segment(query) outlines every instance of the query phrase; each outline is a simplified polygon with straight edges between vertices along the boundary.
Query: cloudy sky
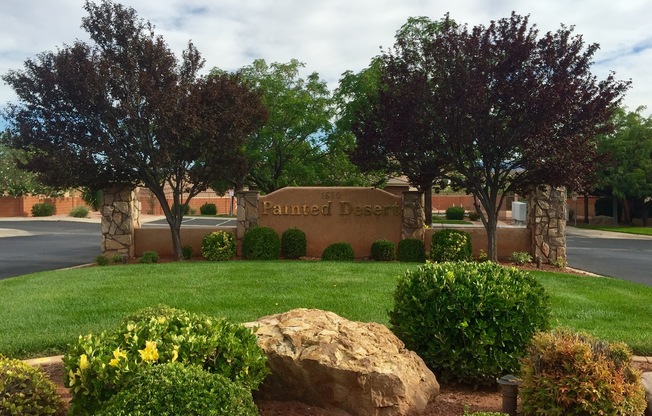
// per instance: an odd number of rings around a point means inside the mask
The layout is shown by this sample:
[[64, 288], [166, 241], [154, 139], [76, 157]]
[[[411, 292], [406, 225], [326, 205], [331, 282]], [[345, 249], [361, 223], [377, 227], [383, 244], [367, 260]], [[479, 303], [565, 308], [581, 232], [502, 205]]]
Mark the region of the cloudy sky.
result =
[[[647, 0], [462, 0], [225, 0], [122, 0], [123, 4], [134, 7], [141, 17], [152, 22], [174, 51], [179, 53], [191, 39], [206, 59], [206, 66], [234, 70], [251, 63], [254, 59], [262, 58], [270, 62], [286, 62], [294, 58], [306, 63], [306, 71], [315, 71], [334, 88], [345, 70], [360, 71], [380, 49], [392, 45], [395, 32], [411, 16], [427, 16], [434, 20], [441, 18], [448, 11], [456, 21], [470, 25], [487, 24], [492, 20], [508, 17], [513, 10], [520, 14], [530, 14], [532, 23], [536, 23], [541, 32], [559, 29], [560, 24], [573, 25], [587, 42], [601, 44], [592, 71], [602, 79], [612, 70], [619, 79], [632, 79], [633, 85], [624, 102], [631, 111], [642, 105], [647, 105], [646, 116], [652, 113], [652, 2]], [[84, 0], [0, 0], [0, 74], [21, 67], [24, 60], [37, 54], [86, 37], [80, 27]], [[12, 90], [2, 83], [0, 87], [0, 106], [15, 99]]]

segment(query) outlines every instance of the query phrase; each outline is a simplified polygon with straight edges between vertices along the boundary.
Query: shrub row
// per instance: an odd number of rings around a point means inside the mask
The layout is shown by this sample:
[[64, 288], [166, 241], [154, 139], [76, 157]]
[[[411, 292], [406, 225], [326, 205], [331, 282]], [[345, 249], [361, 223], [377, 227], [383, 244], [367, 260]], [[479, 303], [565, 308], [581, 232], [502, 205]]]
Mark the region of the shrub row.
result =
[[27, 415], [42, 416], [61, 416], [65, 415], [61, 398], [57, 392], [56, 387], [40, 369], [31, 366], [19, 360], [6, 358], [0, 355], [0, 415], [17, 416]]

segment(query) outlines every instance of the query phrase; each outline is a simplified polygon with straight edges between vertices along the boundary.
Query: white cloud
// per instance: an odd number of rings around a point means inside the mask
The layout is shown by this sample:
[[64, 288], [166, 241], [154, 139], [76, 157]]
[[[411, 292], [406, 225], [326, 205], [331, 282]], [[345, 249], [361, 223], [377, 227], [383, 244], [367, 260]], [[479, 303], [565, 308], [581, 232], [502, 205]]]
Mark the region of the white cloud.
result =
[[[602, 44], [596, 57], [595, 73], [602, 78], [611, 70], [615, 70], [619, 79], [633, 78], [633, 87], [625, 100], [630, 109], [649, 103], [652, 108], [652, 54], [649, 48], [636, 53], [634, 48], [651, 44], [649, 18], [652, 14], [652, 3], [648, 0], [630, 0], [623, 2], [600, 0], [547, 0], [458, 0], [454, 2], [423, 0], [320, 0], [122, 0], [124, 4], [135, 8], [141, 16], [155, 24], [157, 33], [161, 34], [178, 54], [182, 51], [189, 40], [193, 41], [206, 59], [208, 68], [215, 66], [231, 70], [250, 64], [255, 58], [263, 58], [270, 62], [286, 62], [293, 58], [306, 62], [306, 72], [317, 71], [333, 88], [345, 70], [357, 71], [367, 66], [371, 58], [379, 53], [379, 46], [390, 47], [396, 32], [409, 16], [426, 16], [438, 20], [448, 11], [456, 21], [472, 26], [508, 16], [513, 10], [520, 14], [531, 14], [530, 20], [543, 32], [558, 29], [561, 23], [575, 26], [576, 33], [582, 34], [586, 42]], [[84, 0], [1, 0], [0, 12], [4, 22], [0, 26], [0, 73], [20, 68], [25, 59], [85, 36], [80, 28]], [[0, 88], [0, 103], [14, 99], [13, 92], [3, 84]]]

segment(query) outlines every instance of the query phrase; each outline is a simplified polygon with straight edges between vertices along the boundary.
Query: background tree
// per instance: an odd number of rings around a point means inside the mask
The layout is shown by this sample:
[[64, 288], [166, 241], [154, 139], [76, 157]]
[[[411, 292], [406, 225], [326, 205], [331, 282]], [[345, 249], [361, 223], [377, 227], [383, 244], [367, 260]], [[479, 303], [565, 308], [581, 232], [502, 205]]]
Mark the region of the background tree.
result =
[[633, 112], [627, 112], [623, 109], [619, 109], [614, 115], [613, 121], [616, 128], [614, 133], [598, 136], [598, 152], [607, 156], [608, 163], [601, 164], [598, 174], [600, 187], [607, 191], [612, 196], [614, 203], [614, 224], [618, 225], [617, 203], [621, 201], [623, 208], [623, 221], [629, 223], [634, 215], [640, 215], [646, 222], [647, 218], [647, 206], [652, 195], [652, 117], [645, 118], [641, 114], [645, 108], [641, 107]]
[[[161, 37], [155, 35], [151, 24], [139, 18], [134, 10], [105, 0], [98, 4], [86, 1], [85, 9], [88, 13], [81, 24], [94, 43], [90, 45], [80, 41], [25, 61], [25, 69], [8, 72], [3, 78], [17, 93], [20, 103], [8, 107], [6, 118], [11, 122], [13, 147], [30, 150], [25, 166], [38, 174], [43, 182], [53, 186], [86, 186], [92, 189], [101, 189], [111, 184], [121, 183], [146, 186], [153, 192], [162, 207], [170, 227], [176, 260], [181, 259], [180, 228], [184, 204], [207, 187], [210, 182], [226, 175], [239, 158], [244, 139], [264, 121], [266, 113], [259, 96], [233, 75], [198, 76], [204, 62], [195, 47], [190, 43], [179, 62]], [[167, 202], [166, 189], [172, 189], [173, 206]]]
[[[420, 97], [424, 123], [420, 129], [432, 139], [430, 148], [451, 165], [447, 178], [455, 185], [467, 190], [477, 199], [476, 208], [487, 231], [489, 259], [497, 260], [496, 231], [499, 210], [507, 192], [524, 192], [530, 187], [545, 184], [580, 189], [592, 179], [596, 157], [595, 136], [610, 131], [610, 119], [630, 82], [615, 81], [613, 73], [600, 82], [590, 72], [593, 56], [598, 48], [596, 44], [585, 45], [581, 36], [574, 35], [572, 28], [562, 27], [555, 32], [549, 32], [540, 37], [537, 28], [529, 25], [528, 18], [513, 13], [510, 17], [472, 28], [458, 25], [446, 15], [435, 33], [413, 39], [406, 38], [407, 45], [400, 44], [380, 57], [387, 79], [404, 79], [407, 84], [427, 89]], [[393, 83], [384, 82], [380, 90], [399, 87]], [[385, 94], [381, 100], [389, 100], [396, 94]]]
[[[34, 173], [21, 169], [18, 165], [26, 160], [24, 152], [10, 147], [0, 143], [0, 196], [14, 196], [35, 195], [58, 196], [62, 193], [58, 190], [41, 184]], [[8, 136], [4, 136], [2, 141], [7, 140]]]

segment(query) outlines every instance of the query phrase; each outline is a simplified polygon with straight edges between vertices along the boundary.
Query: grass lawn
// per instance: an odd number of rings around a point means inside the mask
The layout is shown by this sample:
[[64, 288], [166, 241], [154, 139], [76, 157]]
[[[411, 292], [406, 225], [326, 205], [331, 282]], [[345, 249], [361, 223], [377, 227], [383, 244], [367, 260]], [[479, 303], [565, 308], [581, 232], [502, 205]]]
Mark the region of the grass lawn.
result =
[[581, 228], [597, 230], [612, 232], [617, 232], [630, 234], [643, 235], [647, 235], [652, 236], [652, 227], [632, 226], [608, 226], [586, 225], [578, 225], [578, 228]]
[[[232, 261], [213, 263], [208, 262], [145, 264], [87, 268], [39, 273], [0, 281], [0, 353], [13, 357], [24, 358], [62, 353], [69, 342], [84, 334], [110, 328], [126, 315], [144, 307], [162, 304], [223, 317], [235, 322], [247, 322], [262, 316], [301, 307], [330, 310], [352, 320], [373, 321], [387, 324], [387, 310], [391, 308], [396, 276], [416, 264], [368, 262], [256, 262]], [[636, 354], [652, 355], [652, 288], [613, 279], [578, 276], [557, 273], [535, 272], [552, 297], [554, 324], [584, 330], [606, 339], [625, 341], [633, 347]]]

